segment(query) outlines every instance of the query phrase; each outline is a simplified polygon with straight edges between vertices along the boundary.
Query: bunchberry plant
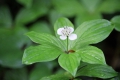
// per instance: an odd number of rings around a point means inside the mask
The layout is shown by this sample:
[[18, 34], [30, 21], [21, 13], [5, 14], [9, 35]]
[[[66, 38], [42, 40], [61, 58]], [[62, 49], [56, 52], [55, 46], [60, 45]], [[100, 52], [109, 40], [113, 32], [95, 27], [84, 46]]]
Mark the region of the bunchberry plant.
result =
[[[80, 76], [85, 76], [102, 78], [104, 79], [113, 77], [117, 75], [117, 74], [111, 67], [107, 66], [103, 52], [98, 48], [94, 46], [90, 45], [93, 44], [100, 42], [109, 36], [109, 35], [114, 28], [110, 21], [104, 19], [100, 19], [89, 21], [83, 23], [75, 29], [72, 23], [66, 18], [60, 18], [55, 22], [54, 26], [55, 34], [57, 36], [49, 35], [51, 34], [32, 32], [28, 32], [26, 35], [34, 42], [39, 44], [41, 45], [33, 46], [32, 46], [28, 48], [24, 51], [23, 59], [22, 60], [24, 64], [31, 64], [37, 62], [44, 62], [54, 60], [57, 58], [58, 58], [58, 62], [60, 66], [72, 75], [72, 77], [70, 78], [57, 77], [52, 76], [52, 77], [43, 78], [40, 80], [67, 80], [72, 79], [72, 80], [76, 78], [76, 79]], [[87, 63], [88, 64], [84, 66], [83, 63]]]

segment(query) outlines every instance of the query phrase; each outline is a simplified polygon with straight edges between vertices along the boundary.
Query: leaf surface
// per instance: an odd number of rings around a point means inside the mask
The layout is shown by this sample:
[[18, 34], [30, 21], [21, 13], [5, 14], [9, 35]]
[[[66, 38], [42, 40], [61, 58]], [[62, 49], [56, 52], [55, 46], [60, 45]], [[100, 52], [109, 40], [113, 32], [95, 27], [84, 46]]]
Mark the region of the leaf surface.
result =
[[104, 79], [109, 78], [111, 78], [117, 76], [117, 72], [115, 72], [115, 70], [109, 66], [105, 65], [97, 64], [90, 64], [82, 68], [78, 71], [77, 76], [83, 76], [96, 77]]

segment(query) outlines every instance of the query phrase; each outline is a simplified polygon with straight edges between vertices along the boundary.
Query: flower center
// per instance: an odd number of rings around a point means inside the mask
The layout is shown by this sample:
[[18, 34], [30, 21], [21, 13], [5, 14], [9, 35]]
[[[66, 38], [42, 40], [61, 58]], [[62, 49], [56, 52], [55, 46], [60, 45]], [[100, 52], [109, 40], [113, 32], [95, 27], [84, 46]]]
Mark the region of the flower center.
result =
[[71, 33], [71, 29], [67, 27], [63, 27], [65, 28], [61, 31], [64, 36], [69, 36]]

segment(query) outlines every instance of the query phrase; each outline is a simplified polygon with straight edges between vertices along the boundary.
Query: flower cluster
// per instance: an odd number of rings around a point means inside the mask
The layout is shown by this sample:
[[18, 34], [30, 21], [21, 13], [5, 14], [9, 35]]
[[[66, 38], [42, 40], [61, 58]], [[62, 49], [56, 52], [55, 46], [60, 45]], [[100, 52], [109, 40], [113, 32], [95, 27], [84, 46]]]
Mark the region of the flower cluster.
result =
[[68, 37], [70, 40], [74, 40], [77, 39], [77, 35], [72, 32], [74, 32], [74, 28], [66, 26], [62, 27], [64, 28], [60, 28], [57, 30], [57, 34], [60, 35], [60, 39], [63, 40], [67, 39]]

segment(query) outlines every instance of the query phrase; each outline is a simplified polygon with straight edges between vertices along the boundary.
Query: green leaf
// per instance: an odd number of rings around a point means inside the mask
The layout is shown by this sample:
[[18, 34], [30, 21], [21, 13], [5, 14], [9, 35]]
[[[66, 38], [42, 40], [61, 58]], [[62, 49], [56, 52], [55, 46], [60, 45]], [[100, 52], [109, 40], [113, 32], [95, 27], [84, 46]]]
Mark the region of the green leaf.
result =
[[18, 14], [16, 18], [16, 23], [17, 25], [22, 24], [26, 24], [33, 21], [42, 16], [46, 14], [49, 8], [50, 1], [46, 0], [48, 1], [44, 0], [33, 0], [33, 5], [29, 8], [22, 8]]
[[111, 22], [115, 25], [115, 29], [118, 31], [120, 31], [120, 15], [116, 16], [111, 19]]
[[72, 53], [68, 54], [61, 54], [58, 60], [59, 63], [62, 68], [69, 72], [74, 76], [76, 75], [77, 69], [80, 63], [80, 58], [77, 57], [79, 56], [75, 53]]
[[[82, 6], [79, 1], [75, 0], [69, 0], [71, 1], [67, 0], [52, 0], [52, 2], [57, 12], [60, 13], [65, 16], [70, 17], [76, 15], [76, 13], [81, 12], [83, 10]], [[62, 5], [62, 6], [61, 7], [61, 5]], [[74, 6], [73, 7], [73, 5], [74, 5]]]
[[120, 80], [120, 71], [117, 76], [111, 79], [112, 80]]
[[94, 44], [100, 42], [106, 38], [108, 37], [112, 30], [113, 30], [114, 26], [111, 25], [111, 22], [108, 21], [103, 19], [96, 19], [98, 20], [94, 20], [88, 21], [83, 23], [78, 27], [77, 28], [75, 31], [75, 32], [78, 36], [77, 40], [73, 42], [70, 43], [69, 48], [72, 48], [79, 49], [79, 48], [89, 44]]
[[119, 7], [120, 0], [103, 0], [101, 4], [100, 5], [100, 6], [98, 10], [99, 11], [103, 13], [106, 13], [110, 14], [111, 12], [111, 14], [116, 12], [120, 10], [120, 5]]
[[0, 6], [0, 27], [3, 27], [8, 28], [12, 27], [12, 20], [10, 12], [8, 7], [6, 6]]
[[22, 26], [18, 27], [16, 27], [13, 29], [12, 30], [8, 29], [0, 29], [0, 39], [1, 37], [0, 42], [0, 65], [7, 67], [14, 68], [18, 68], [23, 67], [22, 62], [21, 60], [23, 51], [22, 52], [23, 45], [24, 47], [27, 46], [29, 43], [30, 45], [30, 41], [29, 40], [26, 36], [22, 35], [28, 31]]
[[55, 22], [58, 18], [63, 17], [63, 15], [58, 12], [54, 10], [51, 10], [49, 14], [49, 20], [53, 26]]
[[82, 68], [78, 71], [77, 76], [83, 76], [96, 77], [104, 79], [109, 78], [111, 78], [117, 76], [117, 72], [114, 71], [116, 70], [113, 70], [110, 66], [98, 64], [90, 64]]
[[92, 64], [106, 64], [104, 55], [102, 51], [96, 47], [90, 46], [86, 46], [88, 47], [85, 47], [75, 52], [78, 53], [80, 56], [82, 61], [85, 62]]
[[102, 15], [101, 14], [96, 12], [97, 13], [90, 13], [85, 11], [83, 14], [80, 14], [76, 16], [75, 20], [75, 24], [78, 26], [83, 23], [83, 22], [92, 20], [97, 19], [102, 19]]
[[46, 77], [44, 77], [41, 79], [39, 80], [67, 80], [71, 79], [71, 78], [68, 73], [65, 73], [61, 74], [57, 74]]
[[55, 59], [61, 54], [64, 53], [57, 47], [52, 45], [46, 44], [42, 45], [32, 47], [34, 46], [32, 46], [28, 48], [24, 51], [24, 56], [23, 54], [22, 62], [25, 64], [31, 64], [36, 62], [40, 62], [51, 61]]
[[66, 26], [73, 27], [74, 28], [73, 24], [66, 18], [62, 17], [63, 18], [60, 18], [55, 22], [54, 27], [55, 33], [58, 38], [60, 41], [60, 42], [63, 46], [66, 52], [67, 50], [67, 39], [65, 40], [61, 40], [59, 35], [57, 34], [57, 30], [60, 28], [64, 28]]
[[49, 34], [43, 33], [39, 33], [32, 31], [25, 34], [33, 41], [33, 42], [41, 44], [52, 44], [59, 47], [64, 50], [64, 49], [63, 45], [60, 44], [58, 39], [55, 37]]
[[90, 12], [93, 13], [91, 12], [95, 12], [95, 10], [96, 10], [98, 6], [101, 1], [102, 0], [81, 0], [81, 1], [86, 9]]
[[[29, 80], [38, 80], [43, 77], [46, 76], [50, 76], [48, 75], [52, 74], [52, 68], [50, 67], [54, 64], [52, 62], [49, 62], [45, 63], [37, 63], [33, 69], [32, 70], [29, 77]], [[51, 66], [51, 64], [52, 64], [52, 65]]]
[[17, 0], [17, 2], [18, 2], [25, 6], [25, 7], [29, 7], [27, 8], [31, 7], [32, 3], [33, 0]]
[[27, 69], [25, 68], [21, 68], [17, 69], [11, 69], [4, 71], [5, 75], [4, 74], [4, 79], [2, 80], [27, 80]]
[[30, 27], [30, 31], [33, 31], [41, 33], [47, 33], [52, 34], [51, 30], [48, 24], [47, 23], [42, 21], [41, 23], [40, 21], [35, 23], [31, 26]]

